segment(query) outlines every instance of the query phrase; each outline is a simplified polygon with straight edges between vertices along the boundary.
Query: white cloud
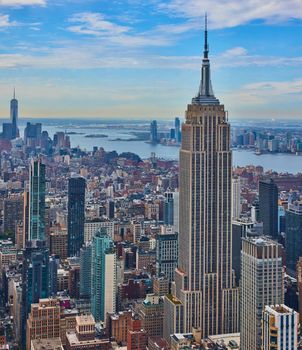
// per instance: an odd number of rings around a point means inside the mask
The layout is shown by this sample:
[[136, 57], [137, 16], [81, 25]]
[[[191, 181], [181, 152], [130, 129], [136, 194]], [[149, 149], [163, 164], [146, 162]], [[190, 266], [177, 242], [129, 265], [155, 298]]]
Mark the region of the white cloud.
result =
[[277, 23], [287, 21], [293, 19], [302, 19], [302, 0], [288, 0], [284, 1], [276, 0], [243, 0], [202, 0], [171, 0], [169, 1], [164, 1], [158, 5], [160, 9], [173, 15], [190, 19], [194, 19], [203, 17], [205, 12], [208, 12], [209, 23], [211, 28], [221, 28], [232, 27], [248, 23], [255, 20], [263, 20], [270, 23]]
[[14, 21], [10, 21], [9, 15], [1, 15], [0, 13], [0, 29], [3, 28], [11, 27], [16, 25], [17, 23]]
[[[111, 45], [101, 44], [99, 40], [86, 41], [82, 43], [63, 42], [61, 47], [53, 48], [41, 47], [37, 48], [24, 45], [19, 45], [16, 49], [21, 53], [4, 54], [0, 55], [0, 68], [17, 68], [19, 67], [45, 69], [51, 68], [82, 69], [107, 68], [117, 69], [122, 68], [145, 69], [162, 69], [195, 70], [199, 70], [201, 65], [201, 56], [173, 56], [157, 55], [142, 51], [133, 47], [147, 44], [138, 37], [134, 37], [126, 38], [129, 48], [119, 44], [117, 40], [124, 40], [119, 36], [112, 39]], [[284, 57], [252, 55], [243, 47], [234, 47], [212, 58], [212, 70], [218, 70], [227, 67], [231, 68], [242, 67], [274, 67], [278, 68], [287, 67], [297, 67], [302, 66], [302, 57]], [[114, 40], [118, 44], [114, 46]], [[144, 40], [152, 40], [147, 38]]]
[[[134, 47], [153, 46], [162, 46], [171, 44], [173, 40], [171, 36], [172, 33], [168, 31], [164, 31], [160, 27], [144, 32], [135, 32], [134, 28], [128, 26], [120, 25], [106, 19], [104, 15], [100, 13], [87, 12], [76, 14], [67, 20], [74, 25], [67, 27], [68, 31], [78, 34], [88, 35], [103, 40], [102, 45], [114, 45]], [[182, 30], [180, 26], [178, 30]]]
[[99, 36], [100, 35], [115, 35], [123, 33], [129, 31], [129, 27], [119, 25], [112, 22], [105, 20], [104, 14], [98, 13], [87, 12], [83, 13], [79, 13], [73, 16], [69, 20], [69, 22], [78, 24], [73, 26], [68, 27], [69, 31], [81, 34], [86, 34]]
[[46, 5], [46, 0], [0, 0], [0, 6], [12, 7], [19, 6], [31, 6], [35, 5], [44, 6]]

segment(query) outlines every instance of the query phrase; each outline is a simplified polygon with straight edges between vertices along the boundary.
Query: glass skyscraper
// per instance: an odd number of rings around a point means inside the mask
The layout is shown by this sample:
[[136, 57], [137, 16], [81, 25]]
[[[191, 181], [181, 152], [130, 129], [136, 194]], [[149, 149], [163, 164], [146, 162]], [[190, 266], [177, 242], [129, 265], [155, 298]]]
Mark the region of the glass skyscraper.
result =
[[68, 186], [68, 256], [74, 256], [79, 255], [81, 248], [84, 242], [84, 232], [85, 210], [85, 198], [86, 180], [81, 177], [73, 177], [69, 179]]
[[96, 321], [104, 321], [106, 317], [107, 312], [112, 313], [116, 312], [116, 254], [113, 242], [107, 234], [107, 230], [104, 228], [100, 228], [95, 234], [92, 241], [91, 262], [91, 311]]
[[28, 235], [29, 233], [29, 240], [45, 240], [45, 164], [43, 164], [41, 159], [33, 159], [31, 162], [29, 172], [29, 218], [28, 222], [29, 226]]
[[263, 222], [263, 233], [272, 237], [276, 239], [278, 236], [278, 187], [272, 179], [264, 179], [259, 181], [259, 220]]
[[14, 139], [19, 136], [19, 132], [17, 124], [18, 122], [18, 101], [15, 97], [15, 89], [13, 98], [10, 103], [10, 119], [12, 126], [12, 138]]
[[28, 314], [30, 311], [31, 304], [39, 302], [39, 298], [47, 298], [49, 295], [49, 252], [45, 241], [33, 240], [29, 242], [23, 252], [22, 277], [22, 340], [23, 348], [25, 348], [26, 336], [26, 322]]

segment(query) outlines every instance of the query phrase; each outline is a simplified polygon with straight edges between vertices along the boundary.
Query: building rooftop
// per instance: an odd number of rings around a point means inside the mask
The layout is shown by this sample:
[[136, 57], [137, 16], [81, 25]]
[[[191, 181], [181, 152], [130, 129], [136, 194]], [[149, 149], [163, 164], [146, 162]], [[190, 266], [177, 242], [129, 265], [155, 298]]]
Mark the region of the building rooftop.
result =
[[166, 296], [173, 304], [177, 305], [181, 305], [181, 301], [177, 298], [171, 294], [167, 294]]
[[63, 350], [63, 345], [62, 347], [61, 339], [58, 337], [59, 338], [40, 339], [32, 340], [32, 349], [35, 350]]
[[280, 305], [273, 305], [267, 306], [265, 307], [265, 311], [267, 311], [275, 315], [282, 314], [291, 314], [295, 311], [294, 310], [283, 304], [278, 304]]

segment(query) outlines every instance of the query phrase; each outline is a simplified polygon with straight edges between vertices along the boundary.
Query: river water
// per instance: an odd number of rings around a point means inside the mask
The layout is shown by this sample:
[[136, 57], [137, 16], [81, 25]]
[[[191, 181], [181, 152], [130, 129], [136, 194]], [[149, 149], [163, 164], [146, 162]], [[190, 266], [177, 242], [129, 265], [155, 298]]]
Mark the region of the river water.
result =
[[[92, 150], [94, 146], [103, 147], [106, 151], [131, 152], [138, 154], [143, 159], [150, 157], [153, 151], [157, 157], [168, 159], [178, 159], [179, 155], [179, 147], [173, 146], [166, 146], [159, 144], [155, 145], [142, 141], [127, 141], [127, 139], [135, 139], [133, 132], [149, 132], [149, 122], [140, 122], [127, 124], [123, 120], [123, 124], [119, 121], [111, 122], [109, 128], [102, 122], [79, 120], [38, 120], [43, 123], [43, 130], [47, 130], [51, 138], [55, 132], [60, 131], [76, 132], [77, 134], [70, 135], [71, 143], [71, 147], [79, 147], [88, 151]], [[302, 156], [298, 156], [290, 154], [270, 154], [256, 155], [253, 151], [241, 150], [233, 150], [233, 166], [260, 165], [266, 170], [273, 170], [279, 172], [287, 172], [295, 174], [302, 171]], [[106, 134], [107, 138], [88, 138], [84, 136], [91, 134]], [[161, 122], [161, 128], [167, 130], [171, 126], [171, 122]], [[21, 136], [23, 137], [25, 123], [22, 119], [19, 126]], [[37, 122], [37, 120], [32, 120], [32, 122]]]

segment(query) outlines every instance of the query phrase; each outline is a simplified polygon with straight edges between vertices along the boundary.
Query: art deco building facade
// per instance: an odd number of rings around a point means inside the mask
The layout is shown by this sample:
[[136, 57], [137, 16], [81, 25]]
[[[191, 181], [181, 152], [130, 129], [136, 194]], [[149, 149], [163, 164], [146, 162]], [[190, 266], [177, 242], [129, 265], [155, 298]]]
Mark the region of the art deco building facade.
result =
[[[224, 107], [214, 95], [212, 90], [210, 76], [210, 63], [208, 57], [207, 30], [206, 29], [204, 56], [202, 66], [202, 77], [198, 94], [188, 106], [186, 113], [186, 120], [182, 127], [182, 144], [180, 152], [179, 237], [179, 263], [175, 276], [173, 295], [181, 302], [183, 310], [183, 323], [182, 332], [191, 332], [192, 327], [200, 328], [203, 336], [234, 332], [238, 330], [238, 289], [234, 287], [234, 274], [232, 268], [231, 198], [232, 154], [230, 148], [230, 127]], [[167, 298], [166, 303], [167, 307], [171, 306]]]

